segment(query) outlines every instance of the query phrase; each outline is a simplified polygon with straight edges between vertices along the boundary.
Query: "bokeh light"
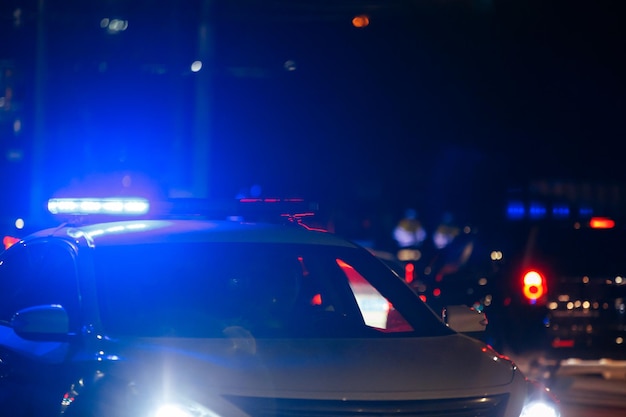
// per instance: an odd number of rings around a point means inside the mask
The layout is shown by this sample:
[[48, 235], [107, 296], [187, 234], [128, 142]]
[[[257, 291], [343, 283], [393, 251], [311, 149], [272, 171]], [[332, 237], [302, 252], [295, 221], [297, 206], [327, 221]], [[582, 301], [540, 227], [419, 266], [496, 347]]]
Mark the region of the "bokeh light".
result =
[[363, 14], [355, 16], [352, 20], [352, 24], [354, 27], [361, 28], [367, 27], [369, 25], [370, 21], [368, 16], [364, 14]]
[[191, 68], [190, 68], [192, 72], [198, 72], [202, 69], [203, 63], [202, 65], [202, 61], [196, 60], [191, 64]]

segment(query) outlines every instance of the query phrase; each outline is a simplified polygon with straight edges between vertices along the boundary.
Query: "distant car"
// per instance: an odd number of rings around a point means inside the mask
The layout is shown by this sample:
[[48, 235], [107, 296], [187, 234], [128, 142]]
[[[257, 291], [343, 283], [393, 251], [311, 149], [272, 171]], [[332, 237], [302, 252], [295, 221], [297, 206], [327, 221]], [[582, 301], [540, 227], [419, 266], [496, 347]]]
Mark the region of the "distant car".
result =
[[509, 322], [517, 337], [514, 343], [524, 348], [539, 348], [552, 358], [557, 359], [575, 358], [594, 359], [608, 358], [626, 359], [626, 229], [624, 224], [606, 217], [590, 217], [573, 220], [569, 219], [532, 222], [523, 222], [517, 227], [523, 231], [519, 247], [508, 267], [509, 292], [511, 299]]
[[53, 211], [77, 213], [84, 209], [92, 216], [107, 207], [117, 215], [127, 210], [136, 220], [101, 220], [92, 224], [73, 222], [29, 235], [0, 255], [0, 412], [13, 416], [199, 417], [204, 416], [378, 416], [403, 415], [473, 417], [559, 416], [558, 402], [546, 389], [527, 379], [512, 361], [475, 339], [453, 330], [474, 330], [482, 325], [480, 314], [451, 307], [444, 322], [403, 281], [369, 251], [333, 234], [304, 227], [291, 212], [284, 223], [265, 223], [238, 217], [227, 220], [194, 214], [192, 218], [152, 216], [146, 201], [128, 202], [113, 200], [56, 200], [50, 203]]

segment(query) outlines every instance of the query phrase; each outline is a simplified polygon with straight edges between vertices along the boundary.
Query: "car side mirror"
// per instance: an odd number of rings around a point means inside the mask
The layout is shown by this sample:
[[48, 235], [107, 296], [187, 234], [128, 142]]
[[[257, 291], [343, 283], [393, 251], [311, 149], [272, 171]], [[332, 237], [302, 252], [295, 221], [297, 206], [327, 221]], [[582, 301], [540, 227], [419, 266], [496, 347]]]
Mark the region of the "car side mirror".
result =
[[485, 331], [488, 323], [487, 317], [484, 313], [465, 305], [454, 305], [443, 308], [442, 317], [445, 323], [451, 328], [457, 332], [462, 333], [472, 333]]
[[28, 340], [47, 341], [67, 341], [69, 336], [69, 318], [65, 309], [59, 305], [39, 305], [20, 310], [14, 314], [11, 320], [11, 326], [16, 334], [21, 337]]

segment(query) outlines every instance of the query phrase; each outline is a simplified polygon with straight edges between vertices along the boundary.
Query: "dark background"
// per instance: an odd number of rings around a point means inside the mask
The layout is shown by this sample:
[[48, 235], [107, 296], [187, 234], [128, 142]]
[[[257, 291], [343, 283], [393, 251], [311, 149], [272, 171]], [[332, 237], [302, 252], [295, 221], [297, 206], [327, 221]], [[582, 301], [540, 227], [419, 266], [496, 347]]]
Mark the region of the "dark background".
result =
[[[13, 107], [4, 106], [1, 143], [3, 147], [2, 173], [5, 193], [16, 197], [14, 207], [38, 207], [38, 201], [76, 186], [119, 188], [122, 176], [133, 174], [135, 194], [147, 184], [165, 194], [230, 197], [254, 193], [258, 184], [264, 196], [305, 196], [340, 211], [387, 217], [390, 222], [410, 205], [434, 221], [445, 210], [452, 210], [468, 220], [486, 222], [500, 215], [508, 195], [537, 183], [554, 188], [564, 184], [620, 187], [626, 179], [621, 148], [626, 131], [624, 10], [619, 1], [425, 0], [332, 1], [314, 0], [59, 1], [2, 1], [0, 61], [13, 72], [1, 82], [11, 88]], [[103, 16], [128, 21], [128, 30], [112, 34], [100, 25]], [[371, 23], [363, 29], [351, 26], [352, 17], [366, 13]], [[203, 58], [203, 71], [192, 73], [190, 63]], [[22, 122], [19, 133], [13, 128], [16, 117]]]

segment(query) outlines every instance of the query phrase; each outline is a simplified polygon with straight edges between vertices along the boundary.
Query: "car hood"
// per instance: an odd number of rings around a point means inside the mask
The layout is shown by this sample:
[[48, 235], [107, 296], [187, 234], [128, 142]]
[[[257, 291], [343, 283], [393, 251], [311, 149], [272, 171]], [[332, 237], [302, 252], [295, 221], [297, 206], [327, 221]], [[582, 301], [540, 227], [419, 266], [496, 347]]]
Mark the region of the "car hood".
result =
[[181, 387], [189, 385], [202, 386], [204, 390], [229, 395], [236, 395], [323, 398], [384, 398], [432, 398], [440, 391], [442, 396], [453, 395], [457, 392], [468, 395], [468, 389], [479, 395], [489, 392], [505, 392], [504, 386], [511, 383], [517, 368], [510, 360], [501, 356], [477, 340], [460, 334], [427, 338], [338, 339], [254, 339], [251, 335], [237, 334], [229, 339], [145, 339], [114, 343], [103, 357], [110, 358], [111, 371], [128, 380], [150, 383], [167, 379], [169, 384]]

